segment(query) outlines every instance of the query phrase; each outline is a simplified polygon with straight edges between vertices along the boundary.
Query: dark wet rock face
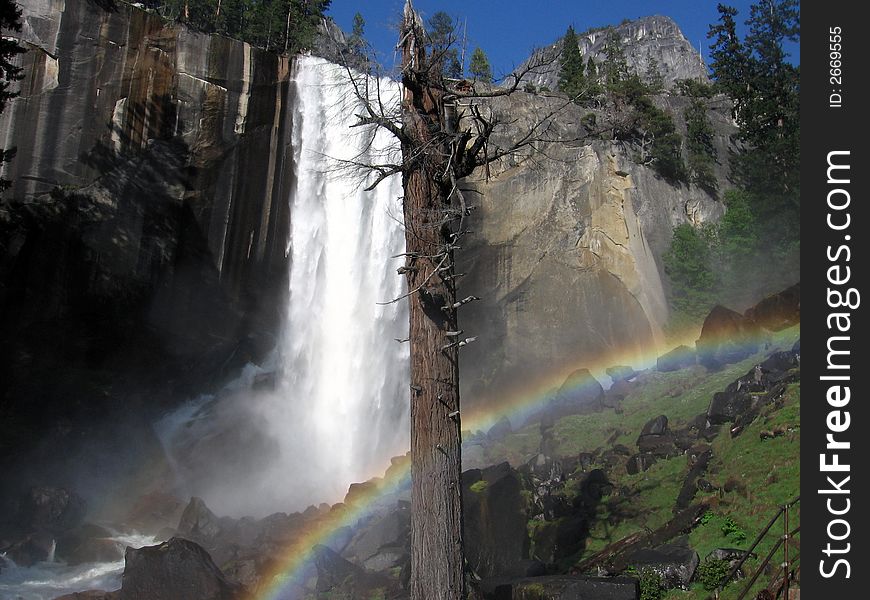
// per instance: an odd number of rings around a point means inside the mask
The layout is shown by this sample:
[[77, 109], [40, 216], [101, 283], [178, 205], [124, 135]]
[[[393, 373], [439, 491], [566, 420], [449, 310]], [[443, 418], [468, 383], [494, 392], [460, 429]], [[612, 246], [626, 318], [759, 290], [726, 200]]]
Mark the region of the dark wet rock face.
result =
[[391, 568], [402, 566], [409, 559], [410, 537], [410, 506], [403, 502], [397, 505], [395, 509], [385, 514], [374, 517], [372, 521], [355, 534], [340, 554], [372, 572], [386, 571]]
[[86, 505], [84, 500], [73, 491], [61, 488], [36, 487], [31, 489], [24, 502], [21, 509], [21, 516], [27, 524], [29, 529], [40, 530], [55, 534], [65, 532], [81, 524], [86, 512]]
[[626, 470], [628, 474], [633, 475], [648, 470], [657, 460], [657, 456], [647, 453], [640, 453], [630, 457], [626, 463]]
[[463, 508], [465, 551], [469, 566], [481, 576], [488, 577], [512, 573], [520, 562], [528, 557], [529, 540], [527, 530], [528, 517], [522, 493], [523, 487], [518, 474], [507, 462], [481, 470], [473, 470], [463, 473]]
[[[4, 177], [14, 182], [0, 202], [0, 366], [1, 401], [13, 417], [0, 419], [0, 456], [31, 471], [43, 464], [61, 474], [48, 480], [65, 482], [69, 462], [86, 446], [98, 454], [122, 456], [124, 446], [137, 446], [138, 455], [157, 449], [156, 439], [131, 439], [127, 427], [142, 430], [149, 416], [228, 377], [233, 369], [270, 351], [286, 286], [287, 199], [292, 177], [290, 61], [229, 39], [192, 32], [128, 4], [114, 2], [110, 11], [88, 0], [66, 0], [59, 11], [56, 3], [23, 2], [23, 41], [27, 43], [19, 97], [9, 101], [0, 119], [6, 146], [18, 148], [15, 160], [4, 165]], [[24, 489], [33, 482], [23, 473], [12, 477]], [[100, 429], [110, 422], [110, 435]]]
[[731, 423], [731, 436], [737, 435], [758, 416], [763, 407], [780, 402], [790, 383], [800, 379], [800, 364], [799, 355], [793, 351], [775, 353], [733, 382], [723, 391], [715, 393], [707, 412], [707, 421], [714, 426]]
[[710, 311], [703, 324], [701, 334], [696, 343], [699, 362], [709, 368], [718, 368], [725, 364], [736, 362], [753, 354], [758, 348], [758, 326], [750, 319], [718, 304]]
[[192, 600], [240, 600], [243, 590], [239, 585], [230, 582], [216, 566], [207, 552], [196, 543], [179, 538], [174, 538], [160, 545], [138, 549], [128, 548], [125, 557], [125, 568], [118, 600], [177, 600], [181, 598]]
[[760, 326], [772, 331], [778, 331], [794, 325], [800, 322], [800, 282], [781, 292], [768, 296], [746, 311], [745, 316]]
[[662, 579], [663, 584], [666, 589], [678, 588], [688, 590], [699, 561], [698, 553], [685, 546], [674, 544], [666, 544], [653, 549], [640, 549], [632, 555], [630, 560], [640, 570], [650, 570], [658, 574]]
[[47, 560], [52, 553], [56, 551], [59, 540], [81, 531], [86, 512], [86, 502], [77, 494], [65, 487], [34, 487], [19, 495], [14, 494], [7, 498], [5, 511], [0, 517], [0, 552], [4, 553], [20, 566], [30, 566], [38, 562]]

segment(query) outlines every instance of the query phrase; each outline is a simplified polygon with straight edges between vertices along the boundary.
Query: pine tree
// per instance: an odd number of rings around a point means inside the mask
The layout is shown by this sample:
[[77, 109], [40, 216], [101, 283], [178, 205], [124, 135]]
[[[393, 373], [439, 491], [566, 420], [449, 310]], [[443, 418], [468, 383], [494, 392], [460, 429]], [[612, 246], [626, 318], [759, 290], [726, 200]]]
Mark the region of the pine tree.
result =
[[659, 93], [663, 91], [665, 86], [664, 77], [660, 69], [658, 60], [653, 56], [651, 50], [647, 56], [647, 61], [646, 70], [644, 78], [647, 85], [651, 93]]
[[315, 38], [322, 18], [331, 3], [331, 0], [289, 0], [285, 6], [286, 21], [283, 30], [283, 51], [292, 53], [311, 48]]
[[358, 12], [354, 14], [352, 32], [348, 40], [348, 44], [353, 52], [360, 52], [365, 45], [364, 36], [365, 21], [363, 16]]
[[748, 81], [750, 91], [738, 119], [742, 138], [753, 147], [755, 157], [740, 162], [745, 176], [757, 186], [763, 183], [767, 192], [784, 197], [795, 203], [799, 203], [799, 69], [787, 61], [788, 56], [783, 47], [786, 40], [796, 41], [799, 34], [798, 0], [763, 0], [751, 7], [751, 15], [747, 23], [749, 30], [744, 44], [750, 55]]
[[492, 72], [490, 64], [486, 55], [480, 47], [476, 47], [471, 56], [469, 67], [469, 72], [474, 80], [486, 83], [492, 83]]
[[456, 46], [456, 31], [457, 25], [456, 20], [444, 11], [438, 11], [427, 20], [427, 33], [432, 55], [441, 65], [443, 76], [453, 79], [461, 79], [463, 74], [463, 67], [459, 58], [459, 52]]
[[749, 31], [743, 42], [736, 33], [736, 9], [719, 5], [720, 22], [710, 28], [712, 73], [717, 89], [727, 94], [733, 102], [733, 115], [739, 127], [738, 137], [745, 149], [731, 161], [733, 179], [754, 196], [758, 217], [768, 223], [769, 238], [784, 248], [799, 238], [799, 165], [800, 147], [799, 124], [799, 67], [790, 64], [783, 45], [787, 41], [795, 41], [800, 37], [798, 0], [762, 0], [751, 7], [750, 18], [746, 21]]
[[614, 30], [611, 29], [604, 49], [605, 59], [603, 66], [603, 73], [604, 83], [608, 91], [614, 90], [629, 77], [629, 72], [621, 40]]
[[690, 180], [715, 195], [718, 185], [713, 169], [716, 159], [716, 151], [713, 141], [713, 131], [708, 118], [706, 105], [701, 98], [695, 97], [684, 111], [684, 115], [687, 131], [686, 136], [687, 164]]
[[710, 245], [704, 235], [689, 224], [682, 224], [674, 229], [670, 248], [663, 256], [664, 269], [671, 283], [671, 304], [680, 319], [698, 319], [703, 317], [715, 302], [716, 277], [713, 269]]
[[720, 4], [717, 8], [719, 13], [719, 24], [711, 26], [707, 37], [714, 40], [710, 47], [711, 51], [710, 55], [711, 61], [710, 66], [717, 90], [726, 94], [738, 103], [734, 111], [739, 111], [739, 103], [745, 92], [746, 78], [748, 71], [748, 58], [739, 37], [736, 32], [736, 23], [734, 18], [737, 14], [737, 9]]
[[601, 93], [601, 85], [599, 81], [599, 70], [594, 60], [590, 57], [586, 62], [585, 73], [585, 80], [588, 91], [588, 95], [591, 99], [597, 96]]
[[573, 26], [569, 26], [562, 40], [562, 47], [560, 57], [560, 70], [558, 86], [558, 90], [565, 93], [577, 103], [586, 90], [584, 71], [584, 65], [577, 38]]

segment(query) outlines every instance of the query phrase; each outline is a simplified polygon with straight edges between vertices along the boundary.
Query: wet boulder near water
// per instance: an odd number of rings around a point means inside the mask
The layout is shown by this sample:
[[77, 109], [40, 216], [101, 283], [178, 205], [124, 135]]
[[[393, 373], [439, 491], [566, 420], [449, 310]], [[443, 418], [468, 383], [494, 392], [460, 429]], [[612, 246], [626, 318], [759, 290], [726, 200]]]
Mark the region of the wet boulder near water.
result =
[[180, 538], [173, 538], [159, 545], [137, 549], [128, 548], [125, 557], [125, 568], [118, 600], [217, 600], [241, 600], [244, 589], [228, 580], [203, 548], [194, 542]]

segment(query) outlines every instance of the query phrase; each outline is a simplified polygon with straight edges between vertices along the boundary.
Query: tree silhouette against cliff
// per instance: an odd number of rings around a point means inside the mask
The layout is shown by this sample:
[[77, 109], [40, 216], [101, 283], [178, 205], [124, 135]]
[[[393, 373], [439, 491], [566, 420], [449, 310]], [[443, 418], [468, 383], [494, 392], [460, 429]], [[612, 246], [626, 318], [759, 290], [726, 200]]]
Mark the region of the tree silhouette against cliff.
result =
[[410, 0], [406, 0], [399, 36], [403, 93], [399, 107], [392, 109], [382, 100], [378, 79], [357, 74], [348, 67], [347, 72], [363, 108], [356, 125], [381, 127], [394, 134], [401, 146], [401, 163], [348, 163], [344, 166], [372, 174], [369, 190], [391, 175], [401, 174], [403, 182], [403, 211], [406, 239], [405, 264], [397, 271], [407, 277], [408, 293], [392, 302], [408, 298], [410, 317], [410, 380], [412, 483], [410, 593], [413, 600], [465, 598], [461, 484], [461, 422], [458, 369], [460, 349], [476, 340], [459, 329], [458, 310], [478, 297], [458, 298], [454, 255], [467, 231], [466, 220], [474, 208], [467, 201], [462, 180], [482, 166], [489, 177], [488, 165], [512, 155], [537, 152], [543, 144], [562, 141], [553, 128], [553, 117], [573, 102], [561, 97], [544, 105], [527, 129], [505, 143], [506, 128], [517, 123], [501, 121], [492, 105], [518, 91], [525, 75], [549, 64], [542, 59], [509, 76], [502, 87], [482, 86], [466, 81], [452, 82], [446, 78], [443, 66], [444, 48], [440, 43], [433, 44]]

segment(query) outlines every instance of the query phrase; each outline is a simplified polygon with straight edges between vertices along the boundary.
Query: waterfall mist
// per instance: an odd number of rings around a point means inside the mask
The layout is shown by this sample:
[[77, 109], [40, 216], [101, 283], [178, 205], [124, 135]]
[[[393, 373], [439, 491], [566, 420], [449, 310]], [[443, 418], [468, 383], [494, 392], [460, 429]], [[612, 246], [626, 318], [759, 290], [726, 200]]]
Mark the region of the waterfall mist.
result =
[[[157, 427], [175, 473], [178, 495], [200, 495], [217, 514], [262, 516], [271, 512], [298, 510], [310, 504], [341, 501], [350, 483], [382, 474], [392, 456], [406, 453], [409, 441], [408, 408], [408, 346], [395, 341], [407, 337], [408, 321], [406, 301], [380, 305], [403, 294], [405, 280], [396, 274], [404, 244], [401, 203], [401, 178], [393, 175], [368, 192], [363, 189], [373, 180], [371, 174], [348, 165], [399, 161], [397, 143], [386, 132], [351, 126], [362, 109], [344, 69], [318, 58], [300, 57], [296, 62], [293, 136], [296, 182], [290, 199], [291, 239], [287, 250], [292, 260], [286, 318], [277, 348], [266, 365], [250, 365], [235, 382], [218, 395], [198, 398], [164, 419]], [[385, 103], [398, 103], [398, 84], [386, 80], [370, 81]]]

